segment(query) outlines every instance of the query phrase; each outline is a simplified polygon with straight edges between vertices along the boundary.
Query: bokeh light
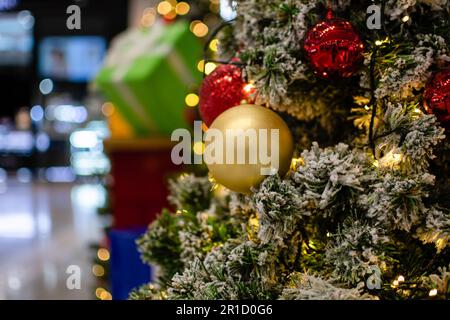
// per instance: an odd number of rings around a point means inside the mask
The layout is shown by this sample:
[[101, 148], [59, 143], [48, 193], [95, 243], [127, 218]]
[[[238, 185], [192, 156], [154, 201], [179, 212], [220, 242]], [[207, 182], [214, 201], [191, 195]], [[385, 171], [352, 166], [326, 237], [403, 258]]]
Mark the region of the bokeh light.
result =
[[44, 95], [48, 95], [49, 94], [53, 91], [54, 87], [53, 81], [51, 79], [47, 78], [45, 79], [44, 79], [40, 82], [39, 87], [40, 92]]
[[181, 2], [177, 4], [175, 8], [175, 12], [179, 15], [185, 15], [190, 12], [190, 7], [188, 3], [184, 2]]
[[105, 270], [104, 267], [98, 264], [94, 265], [92, 269], [92, 273], [97, 277], [101, 277], [105, 274]]
[[216, 52], [218, 51], [218, 47], [219, 41], [218, 39], [213, 39], [210, 44], [209, 46], [210, 50], [214, 51], [212, 52]]
[[198, 155], [202, 155], [204, 153], [205, 149], [205, 144], [203, 142], [199, 141], [194, 143], [193, 148], [194, 153]]
[[204, 69], [205, 60], [204, 62], [204, 60], [200, 60], [197, 65], [197, 69], [201, 72], [203, 73]]
[[158, 13], [162, 15], [166, 15], [170, 13], [173, 9], [173, 8], [172, 4], [167, 1], [163, 1], [158, 4], [157, 9]]
[[115, 110], [115, 109], [114, 105], [110, 102], [106, 102], [102, 105], [101, 110], [104, 116], [109, 117], [110, 117], [114, 114]]
[[205, 74], [208, 75], [213, 72], [216, 68], [217, 66], [216, 64], [212, 62], [208, 62], [205, 66]]
[[198, 95], [194, 93], [191, 93], [186, 96], [185, 101], [186, 105], [190, 107], [194, 107], [198, 105], [199, 103], [199, 97]]
[[209, 30], [207, 25], [203, 23], [197, 23], [193, 29], [193, 33], [198, 37], [204, 37], [208, 34]]
[[110, 258], [110, 254], [108, 250], [104, 248], [100, 248], [97, 253], [98, 258], [103, 261], [108, 261]]
[[141, 25], [144, 27], [149, 27], [153, 25], [155, 23], [156, 19], [156, 10], [153, 8], [146, 8], [143, 13], [141, 20]]

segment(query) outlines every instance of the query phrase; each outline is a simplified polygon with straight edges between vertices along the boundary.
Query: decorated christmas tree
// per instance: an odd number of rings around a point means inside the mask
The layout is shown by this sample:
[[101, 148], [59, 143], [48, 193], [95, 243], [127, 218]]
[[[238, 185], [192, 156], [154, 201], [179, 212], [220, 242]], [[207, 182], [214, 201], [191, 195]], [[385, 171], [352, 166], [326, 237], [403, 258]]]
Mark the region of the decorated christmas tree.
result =
[[[133, 299], [448, 299], [450, 295], [450, 188], [449, 184], [450, 146], [448, 138], [450, 127], [450, 35], [449, 2], [445, 0], [338, 0], [329, 2], [314, 0], [233, 0], [238, 17], [219, 33], [220, 53], [226, 63], [206, 77], [200, 95], [200, 110], [208, 126], [217, 130], [242, 125], [280, 129], [282, 137], [278, 152], [280, 163], [270, 175], [258, 175], [251, 165], [209, 164], [210, 175], [202, 177], [187, 173], [170, 182], [172, 210], [163, 211], [138, 243], [144, 261], [158, 267], [158, 278], [155, 283], [143, 286], [130, 294]], [[254, 104], [239, 106], [241, 100]]]

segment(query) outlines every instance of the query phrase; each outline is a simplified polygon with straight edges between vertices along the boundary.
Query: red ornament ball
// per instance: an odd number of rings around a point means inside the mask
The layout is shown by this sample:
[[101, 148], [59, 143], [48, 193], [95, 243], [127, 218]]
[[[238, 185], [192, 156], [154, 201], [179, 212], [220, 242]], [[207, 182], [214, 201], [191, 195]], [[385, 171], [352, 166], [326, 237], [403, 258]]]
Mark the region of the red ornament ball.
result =
[[329, 10], [325, 21], [320, 22], [307, 32], [303, 47], [309, 62], [316, 75], [326, 79], [341, 78], [347, 78], [353, 75], [361, 67], [363, 60], [364, 46], [357, 32], [351, 23], [342, 19], [334, 18], [331, 10]]
[[227, 65], [221, 65], [218, 67], [204, 79], [200, 92], [200, 102], [199, 107], [202, 118], [206, 125], [210, 126], [215, 119], [221, 114], [228, 109], [241, 104], [242, 101], [248, 98], [250, 93], [247, 84], [243, 81], [241, 69], [235, 65], [229, 64]]
[[450, 68], [439, 72], [434, 75], [428, 83], [425, 88], [424, 97], [424, 107], [427, 113], [435, 115], [440, 123], [449, 131], [450, 129]]

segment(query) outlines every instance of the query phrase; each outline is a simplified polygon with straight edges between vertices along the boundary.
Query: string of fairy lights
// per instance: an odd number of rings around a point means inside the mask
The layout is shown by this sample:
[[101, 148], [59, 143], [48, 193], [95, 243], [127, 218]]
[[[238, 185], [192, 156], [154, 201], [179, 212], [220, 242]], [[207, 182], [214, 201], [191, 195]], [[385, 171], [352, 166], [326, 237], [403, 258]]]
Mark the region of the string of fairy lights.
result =
[[[99, 263], [95, 263], [92, 268], [92, 272], [94, 276], [100, 279], [105, 276], [106, 271], [104, 267], [101, 263], [108, 263], [110, 259], [110, 253], [108, 249], [102, 247], [97, 250], [96, 255], [99, 262]], [[106, 289], [100, 286], [95, 289], [95, 295], [97, 299], [102, 300], [112, 300], [112, 294]]]
[[[165, 0], [160, 2], [154, 7], [150, 7], [145, 9], [140, 20], [140, 26], [146, 28], [151, 27], [160, 17], [169, 22], [179, 17], [186, 16], [191, 12], [192, 8], [188, 2], [172, 0]], [[400, 164], [403, 158], [401, 154], [393, 152], [389, 152], [381, 160], [374, 160], [373, 166], [378, 167], [393, 167]], [[193, 20], [190, 24], [190, 30], [197, 38], [204, 38], [209, 34], [210, 30], [208, 26], [207, 15], [203, 20]], [[213, 62], [206, 62], [202, 58], [197, 64], [198, 71], [207, 75], [211, 74], [216, 68], [217, 64]], [[200, 99], [197, 92], [189, 92], [185, 98], [186, 107], [193, 108], [199, 107]], [[110, 292], [102, 287], [97, 287], [95, 290], [96, 297], [101, 300], [111, 300], [112, 296]], [[404, 276], [400, 275], [391, 283], [391, 287], [400, 290], [407, 283]], [[106, 117], [110, 117], [114, 112], [115, 106], [110, 102], [105, 102], [102, 108], [102, 112]], [[103, 262], [108, 262], [110, 258], [110, 254], [108, 250], [104, 248], [100, 248], [97, 252], [97, 258]], [[92, 268], [93, 275], [101, 279], [105, 274], [105, 269], [102, 265], [97, 263]], [[209, 10], [213, 14], [220, 14], [220, 0], [210, 0]], [[204, 142], [196, 142], [193, 146], [194, 153], [202, 155], [205, 149]], [[214, 56], [218, 51], [219, 39], [213, 39], [209, 44], [209, 49]], [[295, 170], [296, 168], [304, 163], [303, 158], [293, 158], [291, 164], [291, 170]], [[389, 38], [376, 40], [374, 44], [379, 47], [390, 42]], [[436, 296], [438, 292], [436, 288], [429, 291], [429, 297]], [[362, 101], [362, 104], [367, 111], [371, 108], [368, 105], [369, 101]], [[410, 17], [406, 15], [401, 19], [403, 23], [409, 22]], [[244, 90], [253, 90], [254, 87], [250, 82]], [[420, 109], [416, 108], [415, 113], [421, 113]]]

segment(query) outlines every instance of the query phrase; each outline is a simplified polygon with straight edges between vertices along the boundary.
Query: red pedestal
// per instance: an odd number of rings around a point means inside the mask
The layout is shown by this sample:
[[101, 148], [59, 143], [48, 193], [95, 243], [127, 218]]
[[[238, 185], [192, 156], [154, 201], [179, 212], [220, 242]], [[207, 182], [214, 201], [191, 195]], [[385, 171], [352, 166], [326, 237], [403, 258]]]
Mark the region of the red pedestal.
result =
[[170, 140], [163, 138], [153, 139], [135, 139], [113, 140], [107, 141], [105, 146], [111, 160], [112, 166], [111, 172], [113, 179], [111, 194], [112, 207], [114, 219], [114, 229], [126, 229], [147, 226], [163, 208], [168, 206], [167, 199], [168, 192], [167, 185], [167, 179], [182, 169], [178, 166], [174, 165], [171, 160], [171, 149], [173, 145]]

